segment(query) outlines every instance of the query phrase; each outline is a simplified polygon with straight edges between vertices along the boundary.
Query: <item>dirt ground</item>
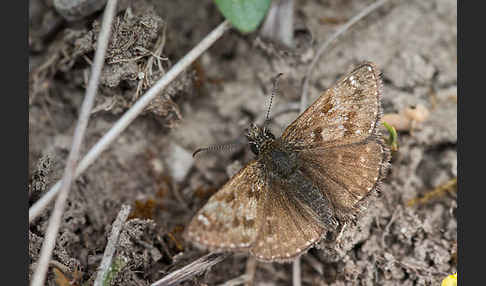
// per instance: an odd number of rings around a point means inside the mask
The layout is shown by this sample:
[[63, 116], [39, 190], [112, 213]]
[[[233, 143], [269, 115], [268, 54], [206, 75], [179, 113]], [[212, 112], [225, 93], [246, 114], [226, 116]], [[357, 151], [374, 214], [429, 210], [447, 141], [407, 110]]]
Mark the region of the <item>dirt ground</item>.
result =
[[[311, 1], [296, 1], [295, 22], [297, 49], [285, 52], [254, 34], [243, 35], [231, 30], [161, 94], [148, 107], [73, 185], [54, 253], [54, 264], [65, 266], [51, 267], [46, 285], [66, 285], [63, 278], [72, 279], [76, 285], [92, 285], [114, 220], [122, 204], [130, 204], [133, 209], [122, 233], [115, 257], [119, 271], [115, 272], [111, 285], [147, 285], [206, 254], [183, 241], [181, 234], [193, 215], [222, 184], [252, 157], [248, 148], [239, 147], [227, 152], [209, 153], [194, 159], [191, 152], [200, 147], [231, 142], [240, 139], [249, 122], [261, 123], [265, 115], [272, 77], [281, 72], [280, 93], [273, 101], [271, 128], [277, 136], [297, 115], [303, 76], [317, 49], [335, 30], [374, 1], [315, 0]], [[301, 257], [303, 285], [439, 285], [443, 278], [457, 271], [456, 181], [457, 177], [457, 6], [454, 0], [410, 1], [393, 0], [361, 21], [335, 42], [319, 61], [310, 83], [310, 102], [338, 78], [362, 61], [372, 61], [382, 70], [384, 82], [384, 112], [400, 120], [413, 118], [413, 124], [398, 133], [399, 150], [392, 154], [392, 166], [379, 195], [356, 225], [346, 230], [339, 243], [324, 242]], [[29, 204], [33, 203], [61, 177], [87, 82], [101, 16], [97, 13], [75, 22], [66, 22], [54, 11], [52, 1], [30, 1], [29, 166], [31, 181], [29, 188]], [[83, 155], [143, 93], [190, 49], [223, 20], [211, 0], [164, 1], [135, 0], [121, 1], [101, 80], [101, 84], [84, 142]], [[240, 254], [227, 258], [203, 274], [185, 282], [184, 285], [219, 285], [244, 274], [247, 257]], [[292, 285], [292, 264], [258, 263], [254, 279], [255, 285]], [[30, 277], [36, 265], [50, 213], [50, 209], [29, 226]], [[418, 116], [416, 110], [425, 110], [428, 116]]]

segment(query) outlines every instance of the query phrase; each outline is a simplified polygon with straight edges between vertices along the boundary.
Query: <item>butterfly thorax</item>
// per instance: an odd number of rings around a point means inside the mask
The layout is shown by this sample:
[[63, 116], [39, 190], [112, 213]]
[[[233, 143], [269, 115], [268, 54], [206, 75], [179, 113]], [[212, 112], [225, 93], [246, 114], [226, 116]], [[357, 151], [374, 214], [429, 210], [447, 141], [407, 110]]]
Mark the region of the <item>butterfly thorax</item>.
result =
[[276, 139], [274, 135], [269, 130], [264, 127], [263, 128], [252, 124], [248, 131], [247, 136], [251, 151], [257, 156], [256, 160], [258, 161], [260, 166], [264, 171], [266, 173], [271, 176], [276, 176], [281, 179], [285, 179], [297, 169], [298, 165], [298, 159], [295, 152], [288, 150], [280, 139]]

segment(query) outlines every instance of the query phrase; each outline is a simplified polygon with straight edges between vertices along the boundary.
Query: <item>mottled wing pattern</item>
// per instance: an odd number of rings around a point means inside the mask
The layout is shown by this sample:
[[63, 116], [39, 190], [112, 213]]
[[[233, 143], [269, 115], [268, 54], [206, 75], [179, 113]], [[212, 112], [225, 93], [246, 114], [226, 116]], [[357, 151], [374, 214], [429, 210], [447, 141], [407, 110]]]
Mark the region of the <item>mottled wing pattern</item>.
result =
[[381, 79], [374, 64], [365, 62], [325, 92], [300, 116], [284, 131], [279, 143], [286, 148], [276, 151], [272, 139], [265, 137], [257, 161], [252, 161], [215, 194], [195, 216], [186, 230], [186, 237], [196, 244], [210, 249], [247, 250], [260, 261], [290, 261], [303, 253], [321, 239], [325, 232], [335, 230], [339, 222], [353, 217], [363, 201], [383, 178], [389, 161], [389, 151], [380, 138], [377, 127], [381, 114]]
[[325, 149], [318, 149], [304, 150], [299, 153], [299, 157], [309, 164], [302, 165], [302, 171], [309, 176], [314, 183], [318, 185], [321, 190], [331, 201], [336, 215], [341, 219], [354, 215], [359, 202], [374, 190], [383, 177], [388, 166], [389, 156], [388, 148], [377, 138], [372, 137], [362, 142], [352, 144], [345, 146], [334, 147]]
[[250, 250], [250, 251], [259, 261], [291, 261], [304, 252], [320, 239], [325, 230], [319, 225], [302, 205], [286, 193], [285, 188], [289, 186], [279, 185], [277, 181], [267, 181], [268, 187], [268, 191], [264, 191], [265, 198], [260, 207], [258, 219], [260, 227], [257, 237]]
[[228, 182], [215, 194], [211, 197], [205, 205], [194, 217], [186, 230], [186, 238], [190, 240], [198, 246], [213, 249], [230, 249], [232, 250], [248, 248], [255, 239], [259, 228], [257, 218], [257, 207], [263, 188], [264, 182], [261, 181], [262, 176], [256, 162], [252, 161]]
[[286, 129], [281, 137], [291, 145], [298, 147], [309, 148], [317, 147], [322, 148], [345, 145], [361, 141], [374, 134], [375, 127], [381, 116], [380, 101], [382, 85], [378, 71], [373, 63], [364, 63], [358, 67], [327, 90]]

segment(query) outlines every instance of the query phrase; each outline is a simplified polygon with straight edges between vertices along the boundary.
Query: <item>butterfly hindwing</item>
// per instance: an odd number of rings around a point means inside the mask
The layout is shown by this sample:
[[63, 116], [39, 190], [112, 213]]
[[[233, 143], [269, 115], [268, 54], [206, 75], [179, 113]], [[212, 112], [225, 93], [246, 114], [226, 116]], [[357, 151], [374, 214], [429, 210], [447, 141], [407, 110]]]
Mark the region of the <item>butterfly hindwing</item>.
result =
[[368, 139], [362, 142], [332, 148], [322, 149], [310, 149], [299, 152], [299, 157], [307, 162], [303, 167], [303, 172], [309, 176], [314, 183], [318, 185], [320, 190], [330, 199], [337, 215], [342, 218], [355, 214], [356, 208], [363, 199], [374, 190], [383, 177], [388, 166], [389, 154], [388, 150], [382, 142], [375, 138], [375, 140]]
[[315, 243], [319, 240], [325, 231], [299, 203], [298, 201], [288, 194], [288, 185], [282, 184], [282, 182], [268, 180], [267, 182], [269, 190], [264, 192], [266, 197], [260, 206], [261, 211], [259, 211], [260, 229], [255, 241], [250, 250], [250, 251], [258, 260], [265, 261], [290, 261], [303, 253]]

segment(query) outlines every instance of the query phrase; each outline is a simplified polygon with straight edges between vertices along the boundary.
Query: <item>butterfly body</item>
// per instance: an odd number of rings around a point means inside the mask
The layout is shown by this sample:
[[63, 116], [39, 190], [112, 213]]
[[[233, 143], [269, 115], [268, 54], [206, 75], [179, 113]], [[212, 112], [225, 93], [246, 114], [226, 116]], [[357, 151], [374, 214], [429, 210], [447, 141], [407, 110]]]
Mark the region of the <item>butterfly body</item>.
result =
[[267, 148], [262, 151], [258, 156], [256, 160], [259, 164], [259, 167], [266, 177], [271, 178], [288, 179], [291, 175], [295, 173], [299, 166], [299, 161], [297, 155], [284, 147], [287, 147], [278, 140], [276, 140], [267, 144]]
[[266, 127], [250, 126], [247, 135], [250, 149], [257, 156], [216, 193], [196, 215], [186, 230], [186, 237], [197, 245], [214, 250], [248, 251], [260, 261], [291, 261], [321, 240], [325, 234], [336, 230], [340, 224], [355, 218], [372, 192], [376, 190], [388, 166], [389, 152], [379, 135], [377, 126], [381, 115], [381, 81], [376, 68], [372, 63], [364, 63], [327, 90], [285, 130], [280, 138], [276, 138]]

